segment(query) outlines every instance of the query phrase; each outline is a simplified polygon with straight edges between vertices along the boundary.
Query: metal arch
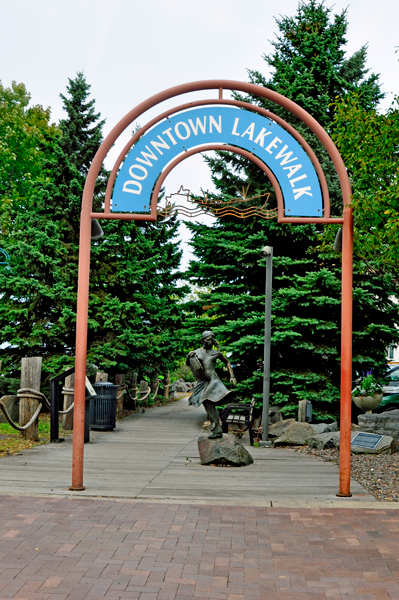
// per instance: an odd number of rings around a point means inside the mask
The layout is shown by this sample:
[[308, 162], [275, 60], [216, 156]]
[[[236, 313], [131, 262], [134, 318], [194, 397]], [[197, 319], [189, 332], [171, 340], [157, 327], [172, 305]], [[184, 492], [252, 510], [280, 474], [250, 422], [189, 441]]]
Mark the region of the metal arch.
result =
[[[351, 187], [344, 163], [336, 147], [327, 133], [315, 119], [294, 102], [271, 90], [253, 84], [229, 80], [204, 80], [176, 86], [154, 95], [130, 111], [111, 131], [101, 145], [94, 158], [87, 177], [83, 193], [81, 218], [76, 337], [74, 433], [72, 460], [72, 481], [71, 490], [83, 490], [85, 382], [86, 370], [87, 333], [90, 263], [90, 240], [92, 209], [92, 201], [97, 177], [107, 154], [120, 134], [136, 119], [147, 110], [164, 101], [186, 93], [213, 89], [218, 91], [221, 100], [224, 89], [238, 91], [270, 100], [292, 113], [310, 128], [326, 149], [335, 167], [340, 183], [344, 204], [343, 219], [316, 218], [316, 222], [343, 222], [342, 277], [341, 384], [340, 474], [339, 496], [350, 497], [351, 393], [352, 359], [352, 299], [353, 263], [353, 217], [351, 205]], [[135, 220], [156, 221], [156, 213], [149, 215], [142, 214], [134, 216]], [[315, 222], [315, 219], [303, 218], [285, 218], [283, 222]], [[100, 213], [98, 218], [118, 218]], [[126, 214], [119, 218], [130, 218]]]
[[[308, 155], [317, 173], [322, 190], [324, 218], [330, 218], [330, 204], [328, 187], [323, 170], [317, 157], [312, 149], [303, 137], [289, 124], [280, 117], [270, 111], [246, 102], [220, 98], [218, 99], [205, 99], [183, 104], [163, 112], [138, 130], [125, 146], [119, 155], [114, 165], [107, 183], [106, 193], [104, 203], [104, 213], [93, 213], [93, 218], [101, 218], [100, 215], [110, 214], [110, 204], [113, 187], [118, 171], [127, 154], [132, 147], [148, 130], [159, 122], [168, 117], [181, 111], [198, 106], [213, 105], [231, 105], [246, 109], [250, 111], [255, 112], [272, 119], [279, 124], [291, 134], [299, 143]], [[284, 212], [279, 215], [279, 221], [290, 217], [284, 217]], [[120, 213], [112, 213], [114, 219]]]
[[[316, 120], [302, 108], [294, 102], [272, 90], [248, 83], [231, 80], [205, 80], [180, 85], [170, 88], [151, 97], [126, 114], [111, 131], [101, 145], [94, 158], [87, 177], [83, 195], [83, 203], [86, 209], [91, 206], [97, 175], [108, 152], [121, 133], [135, 120], [145, 112], [154, 106], [168, 99], [187, 93], [198, 91], [214, 89], [219, 91], [219, 99], [224, 89], [231, 91], [235, 90], [270, 100], [288, 110], [306, 124], [315, 134], [326, 149], [334, 165], [338, 175], [342, 192], [344, 207], [350, 205], [351, 187], [344, 163], [337, 149], [328, 134]], [[149, 220], [155, 220], [152, 213]]]

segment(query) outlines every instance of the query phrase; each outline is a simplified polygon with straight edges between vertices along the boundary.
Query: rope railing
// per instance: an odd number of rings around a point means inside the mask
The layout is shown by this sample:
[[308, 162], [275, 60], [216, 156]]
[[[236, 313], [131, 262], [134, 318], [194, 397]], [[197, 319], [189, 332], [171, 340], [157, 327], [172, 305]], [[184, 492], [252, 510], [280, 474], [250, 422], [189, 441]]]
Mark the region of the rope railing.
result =
[[17, 395], [20, 399], [22, 397], [27, 398], [40, 399], [42, 400], [31, 418], [28, 423], [23, 426], [21, 426], [15, 423], [8, 413], [7, 409], [2, 400], [7, 396], [3, 396], [0, 400], [0, 407], [8, 423], [15, 429], [22, 432], [28, 429], [35, 421], [38, 418], [44, 403], [48, 409], [50, 405], [45, 395], [39, 391], [28, 388], [22, 388], [17, 391]]
[[[0, 409], [3, 413], [8, 423], [16, 430], [22, 432], [32, 426], [42, 410], [43, 404], [50, 410], [50, 404], [47, 398], [42, 392], [29, 388], [22, 388], [17, 391], [17, 396], [20, 398], [33, 398], [41, 401], [35, 412], [27, 424], [21, 426], [12, 420], [3, 401], [7, 396], [0, 397]], [[134, 402], [144, 402], [150, 397], [151, 389], [139, 397], [136, 394], [138, 390], [137, 386], [129, 390], [127, 384], [123, 384], [118, 388], [122, 388], [116, 398], [119, 399], [125, 394]], [[169, 388], [170, 384], [165, 385], [158, 379], [156, 383], [156, 387], [152, 395], [152, 400], [158, 395], [159, 387], [165, 389]], [[65, 415], [71, 412], [75, 406], [73, 401], [66, 411], [58, 411], [58, 415]], [[65, 387], [61, 390], [63, 395], [74, 395], [74, 389]], [[134, 396], [130, 395], [133, 391]]]

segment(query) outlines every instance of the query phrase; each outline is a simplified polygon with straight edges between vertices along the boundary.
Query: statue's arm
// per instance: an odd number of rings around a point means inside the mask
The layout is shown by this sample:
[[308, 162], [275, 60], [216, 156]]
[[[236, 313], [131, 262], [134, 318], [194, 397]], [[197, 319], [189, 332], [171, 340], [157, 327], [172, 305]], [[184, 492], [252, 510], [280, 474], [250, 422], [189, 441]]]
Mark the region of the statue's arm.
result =
[[186, 367], [189, 367], [190, 365], [190, 358], [193, 356], [195, 356], [195, 350], [190, 350], [192, 351], [187, 354], [186, 363]]
[[229, 360], [222, 354], [220, 352], [218, 358], [225, 364], [228, 370], [230, 378], [230, 382], [235, 386], [237, 382], [236, 383], [236, 379], [234, 375], [233, 368]]
[[196, 356], [196, 351], [194, 350], [195, 351], [190, 351], [187, 356], [186, 361], [186, 366], [190, 366], [189, 362], [190, 358]]

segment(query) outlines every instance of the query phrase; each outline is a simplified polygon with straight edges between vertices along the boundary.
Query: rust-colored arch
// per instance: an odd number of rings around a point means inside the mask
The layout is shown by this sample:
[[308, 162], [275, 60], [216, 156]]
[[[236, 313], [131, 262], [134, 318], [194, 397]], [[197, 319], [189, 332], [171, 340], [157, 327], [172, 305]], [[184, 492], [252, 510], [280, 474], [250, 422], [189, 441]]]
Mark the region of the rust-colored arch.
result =
[[164, 101], [183, 94], [205, 90], [217, 90], [221, 101], [223, 94], [223, 90], [236, 91], [270, 100], [294, 114], [312, 130], [326, 149], [337, 171], [342, 192], [344, 209], [343, 219], [315, 218], [284, 218], [282, 222], [343, 222], [342, 281], [341, 378], [340, 471], [339, 496], [350, 496], [351, 388], [352, 364], [352, 236], [353, 218], [350, 206], [351, 188], [345, 166], [337, 149], [327, 133], [315, 119], [294, 102], [271, 90], [253, 84], [230, 80], [204, 80], [176, 86], [154, 95], [130, 111], [111, 131], [101, 145], [94, 158], [87, 177], [83, 193], [80, 232], [76, 343], [74, 428], [72, 463], [72, 490], [83, 490], [83, 464], [84, 442], [86, 358], [90, 263], [91, 225], [91, 217], [106, 218], [133, 218], [137, 220], [156, 220], [156, 216], [142, 214], [138, 215], [92, 213], [92, 201], [97, 177], [107, 154], [121, 133], [135, 120], [149, 109]]

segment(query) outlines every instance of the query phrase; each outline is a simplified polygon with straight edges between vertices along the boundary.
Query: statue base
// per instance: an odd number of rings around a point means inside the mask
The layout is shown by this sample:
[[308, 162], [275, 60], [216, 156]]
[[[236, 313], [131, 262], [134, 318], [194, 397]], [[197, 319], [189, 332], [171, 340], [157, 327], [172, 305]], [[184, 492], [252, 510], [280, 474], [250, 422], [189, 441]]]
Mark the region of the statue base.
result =
[[206, 435], [201, 435], [198, 439], [198, 446], [201, 463], [203, 465], [228, 466], [235, 467], [247, 466], [253, 463], [253, 458], [246, 448], [232, 435], [224, 434], [222, 438], [211, 439]]

